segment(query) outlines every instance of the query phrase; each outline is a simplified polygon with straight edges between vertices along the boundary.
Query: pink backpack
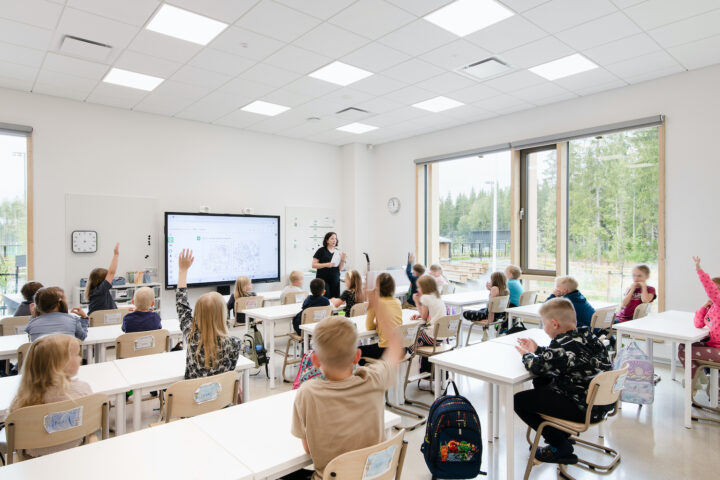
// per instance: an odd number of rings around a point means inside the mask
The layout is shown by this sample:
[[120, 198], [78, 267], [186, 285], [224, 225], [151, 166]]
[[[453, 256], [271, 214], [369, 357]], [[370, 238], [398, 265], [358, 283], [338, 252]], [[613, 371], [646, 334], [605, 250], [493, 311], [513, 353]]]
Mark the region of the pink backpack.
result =
[[316, 377], [319, 377], [324, 380], [325, 378], [321, 370], [313, 365], [311, 357], [313, 350], [309, 350], [303, 354], [297, 374], [293, 384], [293, 390], [298, 389], [303, 382], [310, 380]]

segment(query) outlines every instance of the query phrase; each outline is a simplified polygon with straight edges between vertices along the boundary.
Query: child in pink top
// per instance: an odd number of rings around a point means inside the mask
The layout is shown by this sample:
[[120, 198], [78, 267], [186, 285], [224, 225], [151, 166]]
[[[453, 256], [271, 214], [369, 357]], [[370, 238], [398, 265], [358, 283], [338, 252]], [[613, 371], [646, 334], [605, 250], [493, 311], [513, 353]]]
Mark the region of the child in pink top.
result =
[[[692, 358], [700, 360], [708, 360], [716, 362], [720, 362], [720, 277], [716, 277], [711, 279], [709, 275], [700, 268], [700, 257], [693, 257], [699, 278], [709, 298], [707, 302], [695, 312], [694, 322], [695, 328], [709, 327], [709, 336], [705, 341], [697, 342], [692, 345]], [[684, 352], [684, 344], [680, 344], [678, 354], [683, 366], [685, 359]], [[697, 365], [693, 360], [692, 369], [692, 375], [694, 376]]]
[[627, 289], [622, 300], [622, 309], [616, 314], [617, 321], [622, 322], [632, 320], [636, 308], [641, 304], [653, 302], [657, 296], [655, 288], [647, 285], [647, 281], [650, 275], [650, 268], [646, 265], [636, 265], [632, 271], [633, 282]]

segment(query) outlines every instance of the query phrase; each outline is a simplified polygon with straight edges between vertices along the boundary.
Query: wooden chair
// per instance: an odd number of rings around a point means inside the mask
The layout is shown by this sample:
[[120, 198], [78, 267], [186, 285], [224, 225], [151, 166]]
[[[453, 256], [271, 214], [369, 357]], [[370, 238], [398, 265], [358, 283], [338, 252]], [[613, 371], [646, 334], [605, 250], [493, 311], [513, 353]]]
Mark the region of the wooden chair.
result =
[[400, 479], [404, 462], [408, 442], [404, 440], [404, 430], [401, 430], [393, 437], [377, 445], [345, 453], [331, 460], [326, 466], [324, 471], [323, 480], [350, 479], [356, 479], [365, 478], [364, 474], [364, 470], [370, 456], [382, 453], [392, 454], [392, 459], [386, 470], [379, 475], [371, 478], [378, 480], [387, 480]]
[[[296, 334], [294, 330], [288, 334], [289, 339], [284, 354], [284, 360], [282, 370], [283, 381], [292, 382], [294, 379], [289, 379], [286, 375], [286, 368], [290, 365], [299, 364], [302, 360], [302, 354], [298, 355], [297, 347], [303, 345], [303, 336]], [[303, 310], [301, 318], [301, 324], [316, 323], [323, 319], [332, 315], [332, 306], [311, 307]], [[291, 359], [289, 356], [291, 346], [294, 350], [294, 354]]]
[[615, 319], [615, 313], [616, 315], [615, 307], [605, 308], [596, 310], [592, 317], [590, 326], [592, 329], [611, 330]]
[[99, 310], [95, 311], [89, 315], [89, 326], [94, 327], [121, 324], [125, 315], [129, 312], [127, 309], [111, 309], [107, 310]]
[[284, 305], [289, 304], [302, 303], [309, 294], [306, 290], [301, 292], [288, 292], [284, 294], [281, 303]]
[[[534, 440], [531, 443], [530, 436], [531, 428], [528, 427], [526, 437], [531, 449], [524, 477], [525, 480], [529, 478], [530, 472], [535, 462], [535, 454], [544, 428], [551, 427], [569, 433], [576, 446], [581, 446], [589, 448], [611, 457], [610, 464], [601, 465], [579, 458], [577, 466], [591, 472], [605, 474], [610, 473], [617, 465], [620, 460], [620, 454], [615, 450], [603, 445], [590, 442], [579, 438], [580, 433], [587, 431], [590, 427], [600, 425], [608, 418], [615, 415], [618, 411], [619, 396], [623, 388], [628, 369], [626, 364], [622, 369], [599, 373], [593, 378], [589, 386], [586, 401], [588, 406], [585, 421], [581, 423], [541, 414], [543, 421], [538, 427]], [[613, 410], [599, 420], [593, 420], [591, 415], [593, 407], [613, 405]], [[568, 474], [566, 465], [558, 465], [559, 477], [575, 480]]]
[[235, 300], [234, 310], [235, 316], [232, 323], [232, 326], [236, 326], [240, 325], [237, 321], [238, 314], [243, 312], [243, 310], [257, 308], [262, 308], [264, 305], [264, 296], [249, 296], [247, 297], [242, 297]]
[[[503, 313], [507, 309], [509, 302], [509, 296], [497, 296], [499, 297], [494, 297], [489, 300], [487, 309], [488, 311], [488, 318], [493, 314]], [[488, 319], [485, 320], [472, 321], [468, 330], [466, 342], [466, 346], [470, 345], [471, 332], [474, 326], [478, 326], [482, 328], [484, 333], [482, 341], [485, 341], [487, 336], [487, 332], [490, 326], [500, 325], [506, 320], [503, 318], [499, 319], [495, 318], [491, 323]]]
[[456, 287], [455, 285], [451, 283], [446, 283], [448, 284], [443, 285], [441, 291], [441, 295], [450, 294], [455, 293]]
[[221, 409], [227, 406], [238, 404], [239, 376], [236, 371], [229, 371], [221, 374], [176, 382], [166, 389], [166, 411], [163, 422], [167, 423], [177, 418], [187, 418]]
[[20, 374], [22, 366], [23, 361], [26, 356], [32, 342], [28, 342], [18, 347], [17, 352], [17, 370], [18, 374]]
[[[91, 441], [89, 437], [99, 430], [104, 441], [108, 436], [108, 414], [109, 404], [108, 397], [104, 394], [98, 393], [75, 399], [21, 408], [9, 414], [6, 419], [7, 451], [7, 463], [12, 465], [16, 451], [18, 462], [28, 459], [22, 454], [23, 450], [39, 448], [52, 447], [79, 440]], [[76, 426], [67, 425], [67, 422], [58, 422], [59, 429], [48, 433], [47, 420], [52, 420], [54, 415], [71, 412], [79, 416]], [[81, 411], [76, 410], [81, 406]]]
[[650, 312], [651, 308], [651, 303], [641, 303], [636, 307], [634, 312], [633, 315], [633, 320], [646, 317]]
[[21, 334], [25, 334], [25, 328], [29, 322], [31, 317], [29, 316], [18, 316], [16, 317], [5, 317], [0, 320], [0, 327], [2, 336]]
[[526, 291], [521, 294], [518, 302], [519, 302], [518, 306], [522, 306], [535, 304], [537, 300], [538, 295], [538, 291]]
[[127, 333], [122, 335], [117, 338], [115, 343], [116, 351], [116, 358], [119, 359], [135, 357], [165, 352], [169, 351], [169, 331], [164, 329], [150, 331]]
[[[698, 364], [693, 380], [694, 385], [698, 376], [703, 369], [709, 369], [719, 371], [715, 374], [720, 374], [720, 363], [707, 360], [694, 360], [694, 362]], [[696, 402], [693, 397], [692, 404], [693, 407], [711, 412], [715, 414], [720, 414], [720, 408], [702, 405]], [[695, 415], [692, 415], [692, 419], [696, 421], [708, 421], [718, 423], [720, 423], [720, 417], [703, 417]], [[713, 382], [709, 382], [709, 388], [714, 388]], [[691, 368], [690, 366], [686, 366], [686, 368]]]
[[350, 317], [360, 316], [365, 315], [367, 314], [368, 306], [368, 302], [365, 302], [361, 303], [357, 303], [351, 308], [350, 313]]

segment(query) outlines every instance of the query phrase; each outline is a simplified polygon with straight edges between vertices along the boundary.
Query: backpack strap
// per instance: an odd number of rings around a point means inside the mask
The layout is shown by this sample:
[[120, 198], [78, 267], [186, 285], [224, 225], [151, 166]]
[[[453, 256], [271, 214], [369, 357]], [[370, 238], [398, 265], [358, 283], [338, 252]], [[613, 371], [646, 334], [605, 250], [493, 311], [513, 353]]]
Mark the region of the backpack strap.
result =
[[455, 395], [459, 395], [459, 391], [454, 381], [455, 380], [450, 380], [450, 381], [447, 386], [442, 395], [442, 396], [446, 396], [451, 385], [453, 386], [455, 393]]

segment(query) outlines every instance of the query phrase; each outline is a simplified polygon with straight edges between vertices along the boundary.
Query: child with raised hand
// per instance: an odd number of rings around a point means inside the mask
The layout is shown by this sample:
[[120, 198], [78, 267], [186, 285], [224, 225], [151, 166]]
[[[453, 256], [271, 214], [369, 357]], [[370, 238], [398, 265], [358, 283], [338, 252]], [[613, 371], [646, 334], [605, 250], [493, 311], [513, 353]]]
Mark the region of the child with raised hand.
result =
[[[605, 346], [586, 328], [578, 328], [573, 304], [565, 298], [555, 298], [543, 303], [540, 312], [544, 330], [552, 339], [548, 347], [539, 347], [532, 339], [520, 338], [516, 349], [522, 356], [522, 361], [528, 371], [535, 375], [533, 382], [535, 388], [514, 394], [514, 410], [527, 425], [536, 430], [542, 421], [541, 413], [575, 422], [585, 422], [587, 408], [586, 398], [590, 382], [594, 376], [612, 368]], [[570, 434], [551, 427], [544, 427], [542, 434], [548, 445], [536, 451], [536, 459], [542, 463], [576, 464], [578, 459], [569, 440]], [[612, 406], [594, 407], [591, 419], [597, 420], [610, 410]]]
[[45, 287], [40, 289], [35, 293], [33, 306], [31, 304], [32, 317], [24, 330], [29, 336], [31, 342], [44, 335], [57, 334], [63, 334], [74, 336], [81, 341], [87, 337], [89, 319], [80, 307], [73, 307], [69, 314], [67, 301], [64, 290], [59, 287]]
[[179, 268], [176, 298], [176, 307], [182, 333], [187, 343], [185, 379], [210, 376], [234, 370], [242, 348], [242, 339], [229, 335], [226, 322], [227, 312], [222, 296], [216, 292], [206, 293], [197, 300], [194, 314], [189, 304], [187, 296], [187, 273], [193, 262], [192, 250], [183, 249], [179, 256]]
[[[325, 379], [317, 377], [302, 384], [295, 396], [291, 434], [302, 440], [305, 451], [311, 455], [315, 469], [311, 479], [320, 480], [329, 461], [341, 454], [374, 445], [384, 441], [384, 392], [393, 385], [395, 368], [405, 354], [399, 335], [392, 322], [392, 315], [379, 299], [377, 290], [368, 291], [368, 297], [375, 307], [378, 328], [386, 332], [388, 345], [380, 361], [366, 366], [354, 368], [361, 356], [361, 351], [357, 347], [358, 338], [355, 326], [346, 318], [334, 316], [321, 320], [314, 331], [312, 363], [323, 371]], [[292, 478], [310, 478], [310, 472], [300, 470]]]
[[89, 302], [88, 309], [88, 315], [99, 310], [110, 310], [118, 308], [110, 293], [112, 287], [112, 283], [118, 266], [119, 250], [119, 243], [117, 243], [114, 249], [114, 253], [110, 265], [107, 269], [103, 268], [95, 268], [90, 273], [86, 287], [85, 294], [85, 300]]
[[[250, 278], [246, 276], [238, 276], [235, 283], [233, 292], [231, 293], [226, 305], [228, 312], [234, 311], [235, 303], [235, 299], [252, 296], [256, 296], [256, 293], [252, 291], [252, 282]], [[240, 312], [235, 312], [236, 318], [236, 322], [244, 324], [245, 322], [245, 314]]]
[[[509, 291], [507, 287], [507, 280], [503, 272], [493, 272], [490, 277], [490, 280], [486, 283], [486, 287], [489, 291], [489, 299], [500, 296], [509, 296]], [[487, 320], [489, 324], [495, 320], [495, 314], [489, 314], [487, 308], [483, 308], [478, 310], [468, 310], [462, 313], [464, 318], [470, 321], [476, 321]], [[499, 316], [504, 316], [504, 314], [499, 314]]]
[[376, 288], [368, 293], [368, 308], [366, 318], [366, 330], [377, 330], [378, 343], [359, 346], [362, 352], [362, 357], [377, 359], [382, 357], [388, 345], [388, 334], [378, 321], [377, 316], [377, 311], [380, 307], [389, 317], [389, 322], [395, 327], [402, 325], [402, 308], [399, 300], [394, 297], [395, 284], [393, 278], [389, 273], [383, 272], [378, 275], [376, 279]]
[[417, 292], [417, 281], [425, 272], [425, 267], [420, 263], [413, 264], [415, 257], [411, 252], [408, 256], [408, 261], [406, 267], [406, 275], [410, 283], [410, 288], [408, 293], [408, 297], [406, 302], [408, 307], [416, 307], [414, 296]]
[[[20, 384], [17, 393], [10, 406], [10, 412], [26, 407], [74, 399], [92, 394], [90, 386], [85, 382], [72, 379], [77, 375], [81, 361], [80, 343], [75, 337], [59, 334], [45, 336], [34, 341], [30, 346], [23, 364]], [[83, 440], [76, 440], [61, 445], [27, 450], [20, 452], [21, 456], [32, 457], [38, 457], [77, 446], [81, 444]]]
[[[696, 270], [701, 283], [709, 299], [706, 303], [697, 310], [694, 317], [694, 327], [699, 328], [709, 327], [709, 337], [703, 341], [692, 344], [692, 358], [695, 360], [707, 360], [715, 362], [720, 362], [720, 277], [711, 277], [700, 267], [701, 257], [692, 257], [695, 264]], [[685, 366], [685, 353], [684, 344], [680, 344], [678, 354], [681, 363]], [[697, 364], [694, 360], [691, 365], [693, 378], [697, 368]]]
[[342, 293], [339, 298], [331, 298], [330, 301], [333, 306], [337, 308], [344, 303], [345, 305], [344, 311], [346, 316], [350, 316], [350, 312], [353, 306], [357, 303], [362, 303], [364, 300], [362, 283], [362, 279], [359, 273], [355, 270], [349, 270], [345, 276], [345, 289]]
[[556, 278], [556, 287], [551, 295], [547, 297], [546, 301], [558, 297], [563, 297], [571, 301], [576, 313], [578, 326], [590, 327], [593, 315], [595, 310], [583, 294], [578, 290], [579, 286], [577, 281], [572, 276], [565, 276]]
[[632, 320], [635, 310], [640, 304], [651, 303], [657, 297], [655, 288], [647, 285], [647, 281], [650, 275], [650, 268], [646, 265], [642, 264], [634, 267], [632, 271], [633, 282], [628, 288], [624, 294], [621, 305], [621, 310], [617, 313], [616, 318], [619, 322]]

